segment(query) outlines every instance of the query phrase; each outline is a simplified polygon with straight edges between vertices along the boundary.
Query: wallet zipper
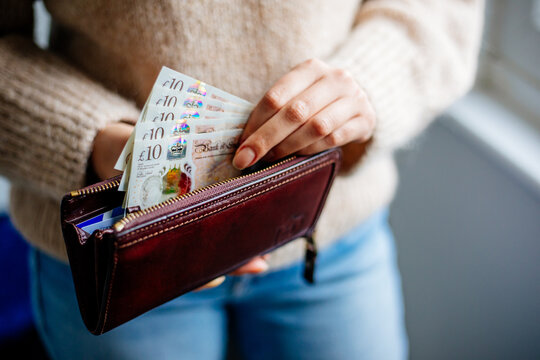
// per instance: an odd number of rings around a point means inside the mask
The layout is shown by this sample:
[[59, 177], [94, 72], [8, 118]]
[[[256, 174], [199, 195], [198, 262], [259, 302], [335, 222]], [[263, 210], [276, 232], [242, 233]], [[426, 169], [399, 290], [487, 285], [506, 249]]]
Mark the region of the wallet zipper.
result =
[[112, 226], [117, 233], [118, 232], [122, 231], [128, 223], [140, 217], [174, 203], [196, 195], [208, 190], [239, 180], [257, 175], [275, 168], [293, 160], [297, 157], [293, 156], [288, 158], [263, 169], [248, 174], [235, 177], [225, 180], [194, 190], [190, 192], [170, 199], [163, 202], [142, 210], [136, 211], [127, 215]]
[[[228, 183], [256, 175], [282, 165], [290, 161], [294, 160], [297, 156], [292, 156], [263, 169], [247, 174], [235, 177], [215, 183], [176, 197], [142, 210], [131, 213], [113, 225], [113, 228], [117, 231], [121, 231], [127, 223], [139, 217], [173, 203], [190, 197], [198, 194], [204, 191], [218, 187]], [[91, 194], [112, 189], [120, 185], [120, 180], [112, 180], [107, 182], [69, 192], [72, 197], [73, 197]]]
[[112, 181], [107, 182], [97, 185], [77, 190], [71, 191], [70, 195], [73, 197], [78, 196], [90, 194], [107, 190], [111, 189], [120, 185], [120, 180], [110, 180]]

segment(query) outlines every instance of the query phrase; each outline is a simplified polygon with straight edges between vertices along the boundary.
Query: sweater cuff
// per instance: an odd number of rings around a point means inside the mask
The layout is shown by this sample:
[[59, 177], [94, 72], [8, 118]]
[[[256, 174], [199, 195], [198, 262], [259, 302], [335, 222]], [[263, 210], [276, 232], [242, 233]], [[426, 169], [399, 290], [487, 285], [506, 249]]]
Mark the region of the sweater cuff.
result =
[[93, 141], [98, 131], [111, 122], [123, 120], [136, 121], [139, 112], [133, 103], [126, 100], [93, 81], [54, 55], [39, 49], [27, 38], [16, 36], [0, 38], [0, 127], [0, 147], [3, 155], [0, 159], [0, 171], [14, 182], [25, 187], [36, 189], [58, 200], [67, 191], [82, 187], [85, 182], [87, 163], [93, 147]]

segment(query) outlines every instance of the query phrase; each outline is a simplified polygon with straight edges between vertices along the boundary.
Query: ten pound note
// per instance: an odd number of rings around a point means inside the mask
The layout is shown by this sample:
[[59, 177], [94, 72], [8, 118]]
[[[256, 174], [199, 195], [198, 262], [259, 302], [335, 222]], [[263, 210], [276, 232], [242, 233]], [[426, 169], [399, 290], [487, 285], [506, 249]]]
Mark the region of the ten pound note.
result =
[[144, 209], [169, 199], [191, 191], [238, 175], [239, 171], [232, 166], [232, 157], [238, 146], [238, 142], [253, 105], [245, 100], [173, 70], [164, 66], [159, 74], [136, 125], [117, 162], [115, 168], [123, 172], [119, 190], [126, 191], [123, 208], [138, 207]]

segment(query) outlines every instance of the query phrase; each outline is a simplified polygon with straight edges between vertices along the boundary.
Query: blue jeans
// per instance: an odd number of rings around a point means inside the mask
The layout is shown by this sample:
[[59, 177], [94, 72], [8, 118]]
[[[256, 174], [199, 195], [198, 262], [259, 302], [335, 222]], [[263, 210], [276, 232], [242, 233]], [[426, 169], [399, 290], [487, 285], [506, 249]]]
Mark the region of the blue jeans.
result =
[[375, 215], [331, 246], [320, 253], [316, 270], [316, 285], [307, 285], [301, 277], [302, 261], [287, 268], [255, 276], [228, 277], [224, 283], [216, 288], [186, 294], [159, 307], [101, 336], [90, 335], [80, 317], [69, 267], [35, 250], [31, 253], [32, 298], [37, 328], [52, 359], [225, 359], [227, 353], [241, 359], [378, 359], [404, 359], [407, 355], [407, 342], [404, 327], [400, 280], [397, 268], [392, 234], [387, 223], [387, 211]]

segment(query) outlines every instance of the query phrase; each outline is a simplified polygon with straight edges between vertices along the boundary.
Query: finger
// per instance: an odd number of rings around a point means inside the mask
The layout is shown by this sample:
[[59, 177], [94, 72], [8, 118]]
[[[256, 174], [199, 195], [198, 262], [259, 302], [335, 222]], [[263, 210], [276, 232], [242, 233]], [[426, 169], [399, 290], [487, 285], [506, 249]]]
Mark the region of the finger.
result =
[[323, 109], [313, 116], [303, 125], [270, 151], [272, 155], [268, 156], [266, 160], [270, 161], [281, 158], [298, 151], [322, 139], [343, 125], [350, 119], [360, 114], [360, 107], [357, 99], [352, 97], [345, 97], [335, 101]]
[[349, 120], [342, 126], [323, 138], [298, 152], [299, 154], [306, 155], [314, 154], [335, 147], [344, 145], [350, 142], [358, 140], [361, 141], [367, 141], [372, 133], [372, 124], [361, 115]]
[[198, 288], [193, 291], [198, 291], [202, 290], [216, 287], [222, 284], [225, 280], [225, 276], [221, 276], [217, 278]]
[[323, 108], [334, 101], [341, 96], [343, 91], [336, 78], [327, 76], [320, 79], [288, 103], [277, 113], [273, 116], [243, 142], [239, 148], [236, 155], [233, 160], [233, 165], [239, 169], [242, 169], [252, 165], [265, 155], [271, 149], [282, 141], [301, 126], [309, 119]]
[[257, 274], [265, 271], [268, 270], [268, 265], [266, 261], [261, 257], [256, 257], [252, 259], [249, 262], [232, 272], [231, 275], [236, 275], [253, 274]]
[[246, 139], [266, 121], [281, 109], [287, 103], [323, 76], [324, 70], [327, 66], [320, 60], [312, 59], [301, 63], [295, 67], [288, 73], [278, 80], [265, 94], [255, 107], [250, 116], [244, 130], [241, 142]]

